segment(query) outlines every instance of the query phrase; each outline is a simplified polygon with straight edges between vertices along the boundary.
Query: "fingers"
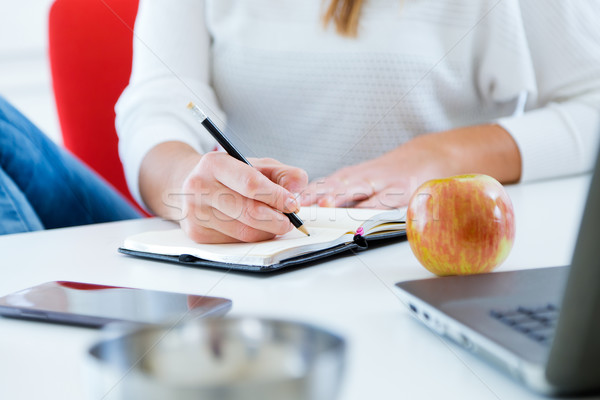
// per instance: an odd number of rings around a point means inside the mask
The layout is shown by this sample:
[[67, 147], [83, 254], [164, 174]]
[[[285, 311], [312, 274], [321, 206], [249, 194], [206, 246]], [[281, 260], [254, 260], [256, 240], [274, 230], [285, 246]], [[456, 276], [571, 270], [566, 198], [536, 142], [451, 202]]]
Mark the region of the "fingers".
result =
[[322, 207], [345, 207], [352, 206], [359, 202], [369, 198], [377, 192], [377, 186], [370, 180], [363, 177], [356, 177], [350, 178], [331, 176], [333, 177], [318, 180], [311, 183], [303, 193], [301, 197], [301, 205], [307, 205], [316, 204]]
[[363, 180], [357, 181], [343, 181], [338, 183], [333, 187], [333, 191], [319, 200], [318, 203], [321, 206], [331, 206], [335, 207], [350, 206], [354, 206], [356, 203], [367, 199], [376, 193], [376, 190], [373, 184], [369, 181]]
[[224, 153], [208, 153], [203, 156], [184, 182], [183, 187], [184, 199], [182, 227], [193, 240], [204, 243], [222, 243], [236, 241], [252, 242], [270, 239], [277, 235], [285, 234], [293, 228], [289, 220], [282, 212], [295, 212], [300, 207], [294, 196], [286, 189], [272, 181], [269, 176], [280, 180], [286, 177], [303, 185], [303, 171], [285, 166], [275, 162], [266, 162], [261, 166], [269, 174], [268, 178], [259, 170], [239, 161]]
[[395, 208], [405, 206], [408, 202], [411, 192], [404, 180], [398, 179], [389, 182], [388, 186], [371, 177], [377, 175], [373, 173], [368, 175], [359, 172], [354, 174], [348, 173], [344, 170], [341, 170], [330, 177], [311, 182], [301, 196], [301, 204], [305, 206], [315, 204], [322, 207], [351, 207], [385, 209]]
[[282, 212], [290, 213], [298, 211], [299, 204], [294, 195], [286, 189], [273, 181], [266, 176], [258, 169], [234, 159], [226, 154], [220, 153], [207, 153], [201, 161], [202, 166], [200, 168], [205, 169], [219, 182], [233, 191], [245, 197], [259, 201]]
[[395, 208], [403, 207], [407, 205], [410, 198], [410, 193], [398, 188], [386, 188], [373, 196], [363, 201], [356, 204], [355, 207], [360, 208], [390, 209]]
[[[244, 242], [255, 242], [272, 239], [275, 235], [274, 233], [261, 230], [225, 215], [216, 209], [205, 209], [204, 212], [197, 210], [192, 218], [187, 218], [181, 222], [181, 226], [191, 239], [199, 243], [229, 243], [237, 241]], [[290, 231], [292, 227], [288, 220], [286, 225]]]
[[[201, 212], [198, 217], [208, 220], [210, 219], [222, 222], [224, 227], [229, 222], [237, 221], [252, 228], [278, 235], [282, 235], [288, 232], [292, 227], [288, 218], [280, 212], [262, 202], [245, 197], [235, 192], [224, 186], [214, 191], [206, 202]], [[227, 228], [222, 231], [233, 237], [240, 238], [240, 235], [231, 235], [235, 230], [230, 232]]]

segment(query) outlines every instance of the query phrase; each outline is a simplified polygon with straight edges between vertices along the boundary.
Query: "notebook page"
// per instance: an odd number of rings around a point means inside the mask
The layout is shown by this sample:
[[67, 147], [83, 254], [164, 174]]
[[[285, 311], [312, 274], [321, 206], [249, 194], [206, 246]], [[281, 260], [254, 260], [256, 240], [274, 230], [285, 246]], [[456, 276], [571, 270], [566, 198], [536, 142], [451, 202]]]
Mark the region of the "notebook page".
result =
[[142, 233], [128, 237], [123, 244], [124, 249], [167, 255], [189, 254], [199, 258], [220, 262], [253, 265], [270, 265], [279, 261], [299, 255], [326, 248], [352, 240], [352, 235], [346, 236], [346, 229], [333, 229], [317, 227], [311, 227], [309, 237], [294, 229], [283, 236], [279, 236], [272, 240], [255, 243], [201, 244], [193, 242], [181, 229], [154, 231]]
[[[301, 208], [298, 215], [304, 222], [307, 229], [311, 232], [312, 227], [321, 227], [345, 229], [350, 232], [355, 232], [361, 225], [367, 233], [374, 227], [380, 224], [388, 222], [405, 222], [406, 208], [389, 210], [371, 209], [349, 208], [329, 208], [312, 206]], [[403, 224], [394, 224], [395, 227], [399, 226], [403, 226]], [[392, 229], [391, 225], [386, 229]]]

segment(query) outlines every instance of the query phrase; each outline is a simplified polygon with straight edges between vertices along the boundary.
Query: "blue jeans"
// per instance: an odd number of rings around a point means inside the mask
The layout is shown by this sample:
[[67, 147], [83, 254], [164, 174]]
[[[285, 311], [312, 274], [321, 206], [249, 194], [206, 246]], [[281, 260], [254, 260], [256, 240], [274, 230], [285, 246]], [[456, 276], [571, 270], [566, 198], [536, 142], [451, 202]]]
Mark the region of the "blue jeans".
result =
[[0, 234], [5, 234], [129, 219], [141, 217], [139, 213], [118, 193], [94, 172], [48, 138], [31, 122], [0, 96]]

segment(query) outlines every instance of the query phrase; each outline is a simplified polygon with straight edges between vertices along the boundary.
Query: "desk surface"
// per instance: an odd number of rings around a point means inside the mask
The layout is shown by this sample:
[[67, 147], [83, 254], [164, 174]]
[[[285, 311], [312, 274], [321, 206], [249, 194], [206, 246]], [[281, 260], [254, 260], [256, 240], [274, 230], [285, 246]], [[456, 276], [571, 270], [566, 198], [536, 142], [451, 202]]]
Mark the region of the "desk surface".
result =
[[[0, 296], [47, 281], [67, 280], [227, 297], [233, 300], [231, 315], [254, 315], [299, 320], [319, 325], [343, 335], [348, 343], [348, 361], [340, 396], [340, 400], [389, 399], [509, 399], [540, 398], [495, 369], [449, 341], [438, 337], [412, 317], [398, 299], [394, 286], [397, 281], [432, 277], [413, 257], [407, 241], [336, 259], [305, 268], [270, 276], [246, 274], [186, 267], [131, 258], [117, 253], [116, 249], [127, 235], [173, 225], [153, 218], [0, 237], [1, 271]], [[98, 337], [95, 330], [4, 319], [0, 319], [0, 397], [8, 399], [83, 399], [87, 395], [84, 374], [86, 348]], [[510, 186], [508, 190], [515, 207], [517, 226], [516, 241], [510, 256], [497, 271], [535, 267], [564, 265], [570, 262], [590, 176], [579, 176], [561, 180]]]

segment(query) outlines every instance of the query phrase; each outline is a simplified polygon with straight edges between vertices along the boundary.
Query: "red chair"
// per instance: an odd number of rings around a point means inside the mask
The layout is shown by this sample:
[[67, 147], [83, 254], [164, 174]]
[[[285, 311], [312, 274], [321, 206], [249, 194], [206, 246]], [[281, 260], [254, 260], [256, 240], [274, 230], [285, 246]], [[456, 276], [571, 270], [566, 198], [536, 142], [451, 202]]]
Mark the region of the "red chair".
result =
[[135, 205], [126, 183], [122, 166], [118, 156], [117, 144], [118, 140], [114, 125], [115, 115], [114, 106], [121, 93], [128, 83], [131, 71], [133, 35], [133, 28], [138, 6], [138, 0], [56, 0], [51, 7], [49, 15], [49, 54], [54, 94], [65, 147], [102, 176]]

